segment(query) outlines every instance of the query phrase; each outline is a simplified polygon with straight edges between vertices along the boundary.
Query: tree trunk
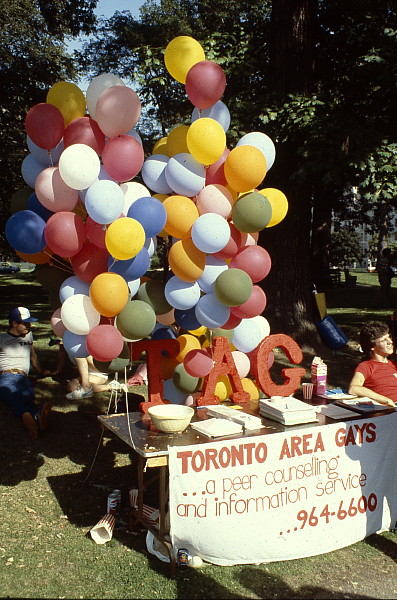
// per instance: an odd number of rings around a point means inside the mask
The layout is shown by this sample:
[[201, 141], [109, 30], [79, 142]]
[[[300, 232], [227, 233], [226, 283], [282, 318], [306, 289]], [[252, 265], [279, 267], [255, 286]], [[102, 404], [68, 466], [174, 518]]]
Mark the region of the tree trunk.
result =
[[[296, 175], [299, 171], [299, 162], [304, 160], [298, 152], [301, 141], [296, 137], [294, 143], [285, 143], [276, 147], [276, 161], [265, 180], [265, 187], [274, 187], [283, 191], [287, 196], [289, 207], [287, 215], [281, 223], [261, 232], [260, 243], [268, 250], [272, 260], [272, 270], [263, 283], [263, 287], [268, 299], [266, 314], [273, 333], [281, 332], [290, 335], [302, 346], [307, 344], [311, 347], [320, 341], [314, 321], [319, 318], [315, 305], [311, 275], [310, 241], [312, 185], [310, 181], [298, 181]], [[271, 52], [272, 88], [279, 98], [280, 104], [288, 93], [307, 94], [311, 88], [313, 79], [316, 15], [317, 0], [273, 0], [272, 11], [272, 45]]]

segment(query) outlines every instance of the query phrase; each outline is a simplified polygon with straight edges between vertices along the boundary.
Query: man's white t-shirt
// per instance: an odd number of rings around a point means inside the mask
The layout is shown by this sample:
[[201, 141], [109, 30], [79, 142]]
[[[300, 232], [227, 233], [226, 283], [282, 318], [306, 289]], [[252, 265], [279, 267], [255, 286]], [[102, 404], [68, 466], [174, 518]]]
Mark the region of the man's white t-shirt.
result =
[[30, 364], [31, 348], [33, 344], [33, 335], [31, 331], [23, 337], [15, 336], [7, 332], [0, 334], [0, 371], [15, 369], [23, 370], [28, 375], [30, 368]]

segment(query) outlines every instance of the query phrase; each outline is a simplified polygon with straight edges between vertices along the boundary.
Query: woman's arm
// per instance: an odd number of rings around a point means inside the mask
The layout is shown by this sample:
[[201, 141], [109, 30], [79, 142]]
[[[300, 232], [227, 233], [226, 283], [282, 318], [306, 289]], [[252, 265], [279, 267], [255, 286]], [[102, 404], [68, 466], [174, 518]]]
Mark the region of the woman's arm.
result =
[[353, 377], [350, 383], [348, 391], [349, 394], [360, 397], [367, 397], [377, 401], [383, 404], [394, 407], [396, 402], [364, 386], [365, 380], [364, 376], [361, 372], [356, 372]]

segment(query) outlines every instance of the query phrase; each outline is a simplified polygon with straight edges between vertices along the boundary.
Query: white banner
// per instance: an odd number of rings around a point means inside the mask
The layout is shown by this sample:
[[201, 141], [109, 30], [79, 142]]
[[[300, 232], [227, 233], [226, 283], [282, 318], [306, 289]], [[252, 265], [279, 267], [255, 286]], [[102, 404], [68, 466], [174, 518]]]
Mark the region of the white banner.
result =
[[191, 555], [197, 555], [214, 564], [227, 565], [280, 561], [317, 555], [350, 545], [374, 533], [394, 527], [397, 517], [397, 446], [396, 441], [397, 412], [375, 418], [335, 423], [325, 426], [296, 428], [274, 434], [214, 441], [192, 446], [169, 447], [171, 540], [174, 548], [186, 548]]

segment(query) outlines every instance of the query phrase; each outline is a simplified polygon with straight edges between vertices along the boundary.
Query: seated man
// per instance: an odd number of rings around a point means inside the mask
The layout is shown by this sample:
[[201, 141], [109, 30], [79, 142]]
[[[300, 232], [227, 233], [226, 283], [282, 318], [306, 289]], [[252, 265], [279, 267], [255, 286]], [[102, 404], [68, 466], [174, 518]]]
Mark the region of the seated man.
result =
[[397, 362], [389, 360], [394, 351], [393, 342], [390, 335], [389, 327], [384, 323], [374, 321], [366, 324], [360, 331], [360, 343], [364, 355], [364, 359], [357, 367], [350, 383], [348, 392], [353, 395], [367, 397], [389, 406], [394, 407], [397, 400]]
[[40, 376], [50, 375], [50, 371], [41, 369], [33, 344], [33, 335], [31, 331], [31, 323], [38, 320], [30, 315], [29, 309], [23, 307], [14, 307], [9, 312], [9, 327], [6, 333], [0, 333], [0, 399], [6, 402], [18, 418], [22, 419], [31, 439], [37, 439], [39, 432], [46, 430], [48, 425], [48, 419], [52, 404], [46, 402], [40, 409], [35, 403], [35, 394], [32, 382], [28, 376], [31, 363]]
[[95, 366], [94, 361], [92, 356], [81, 358], [74, 357], [72, 360], [75, 364], [79, 375], [68, 382], [68, 386], [69, 393], [65, 395], [68, 400], [73, 400], [92, 397], [94, 392], [119, 391], [127, 391], [127, 387], [116, 380], [108, 382], [108, 374], [100, 372]]

